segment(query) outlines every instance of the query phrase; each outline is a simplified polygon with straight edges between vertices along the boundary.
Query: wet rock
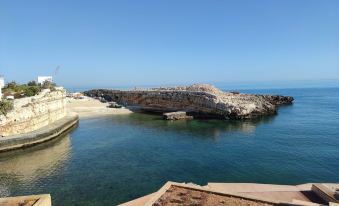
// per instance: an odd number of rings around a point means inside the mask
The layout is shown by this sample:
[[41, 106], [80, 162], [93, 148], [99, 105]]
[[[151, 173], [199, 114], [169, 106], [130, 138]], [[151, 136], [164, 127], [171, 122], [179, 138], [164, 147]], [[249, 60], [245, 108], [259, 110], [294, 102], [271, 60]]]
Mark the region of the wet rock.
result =
[[189, 119], [193, 119], [193, 117], [191, 116], [189, 116], [185, 113], [187, 112], [181, 111], [177, 112], [173, 112], [165, 113], [163, 114], [163, 118], [166, 120], [174, 120]]

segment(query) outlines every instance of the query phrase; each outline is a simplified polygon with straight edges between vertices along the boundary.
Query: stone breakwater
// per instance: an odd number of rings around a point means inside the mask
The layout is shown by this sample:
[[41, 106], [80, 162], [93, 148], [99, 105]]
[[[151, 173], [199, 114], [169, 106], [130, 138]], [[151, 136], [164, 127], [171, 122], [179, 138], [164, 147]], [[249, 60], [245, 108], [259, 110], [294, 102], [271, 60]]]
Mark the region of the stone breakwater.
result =
[[277, 110], [277, 106], [285, 104], [290, 104], [294, 101], [293, 97], [274, 95], [263, 95], [245, 94], [234, 92], [224, 92], [211, 85], [201, 84], [190, 85], [192, 86], [181, 87], [159, 88], [132, 90], [123, 91], [121, 90], [112, 90], [102, 89], [86, 91], [84, 94], [91, 97], [100, 97], [105, 99], [108, 101], [112, 101], [129, 106], [137, 106], [146, 111], [155, 112], [169, 112], [184, 111], [188, 114], [200, 118], [238, 119], [248, 119], [266, 115], [276, 114]]
[[54, 91], [44, 90], [38, 95], [32, 97], [28, 97], [14, 100], [14, 109], [5, 115], [0, 115], [0, 140], [2, 136], [8, 136], [26, 133], [39, 129], [52, 123], [66, 116], [66, 92], [63, 88], [58, 88]]

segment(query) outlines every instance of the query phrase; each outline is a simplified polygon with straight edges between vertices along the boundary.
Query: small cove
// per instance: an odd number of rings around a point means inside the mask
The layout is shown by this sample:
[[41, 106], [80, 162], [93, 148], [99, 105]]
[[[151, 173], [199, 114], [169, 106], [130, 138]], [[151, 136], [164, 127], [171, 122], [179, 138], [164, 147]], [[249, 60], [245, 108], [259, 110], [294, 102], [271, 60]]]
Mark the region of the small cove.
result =
[[339, 88], [251, 90], [245, 92], [289, 95], [295, 97], [295, 104], [281, 107], [277, 115], [249, 121], [197, 120], [172, 122], [162, 120], [159, 116], [143, 114], [115, 115], [117, 116], [81, 119], [78, 127], [65, 136], [51, 142], [25, 150], [0, 155], [0, 196], [10, 196], [30, 194], [51, 193], [54, 205], [115, 205], [157, 190], [168, 180], [180, 182], [192, 182], [203, 185], [209, 182], [251, 182], [281, 184], [296, 184], [308, 182], [339, 182], [339, 125]]

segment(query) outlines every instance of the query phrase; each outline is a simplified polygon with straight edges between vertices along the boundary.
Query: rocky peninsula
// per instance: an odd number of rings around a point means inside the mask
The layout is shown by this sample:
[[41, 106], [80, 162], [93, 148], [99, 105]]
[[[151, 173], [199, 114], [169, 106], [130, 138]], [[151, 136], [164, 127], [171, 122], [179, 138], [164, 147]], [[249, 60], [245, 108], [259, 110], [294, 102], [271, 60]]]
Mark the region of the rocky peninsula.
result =
[[189, 115], [199, 118], [237, 119], [249, 119], [267, 115], [276, 114], [278, 105], [290, 104], [294, 101], [293, 97], [288, 96], [272, 95], [245, 94], [237, 92], [224, 92], [211, 85], [205, 84], [195, 84], [190, 86], [143, 89], [127, 90], [116, 90], [100, 89], [85, 91], [84, 94], [90, 97], [103, 98], [107, 101], [113, 101], [126, 106], [136, 106], [144, 111], [161, 113], [168, 112], [184, 111]]

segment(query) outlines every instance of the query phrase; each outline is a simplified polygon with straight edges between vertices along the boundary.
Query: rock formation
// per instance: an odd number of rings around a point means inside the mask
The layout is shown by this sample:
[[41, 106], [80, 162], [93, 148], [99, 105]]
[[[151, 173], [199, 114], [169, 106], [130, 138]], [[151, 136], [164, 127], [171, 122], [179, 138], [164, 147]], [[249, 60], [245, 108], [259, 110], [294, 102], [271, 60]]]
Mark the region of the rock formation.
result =
[[165, 113], [163, 114], [163, 118], [166, 120], [176, 120], [189, 119], [193, 119], [193, 117], [191, 116], [189, 116], [185, 113], [187, 112], [181, 111], [177, 111], [179, 112], [171, 112]]
[[5, 115], [0, 115], [0, 136], [7, 136], [25, 133], [33, 131], [48, 125], [66, 116], [66, 92], [63, 88], [58, 88], [54, 91], [44, 90], [39, 94], [35, 96], [18, 99], [14, 99], [14, 109]]
[[274, 114], [277, 112], [277, 106], [283, 104], [289, 104], [293, 102], [293, 97], [289, 97], [272, 95], [263, 95], [245, 94], [234, 92], [224, 92], [211, 85], [203, 84], [195, 84], [195, 85], [180, 87], [160, 88], [129, 90], [125, 91], [121, 90], [110, 90], [104, 89], [85, 91], [85, 95], [92, 97], [101, 97], [109, 101], [114, 101], [127, 106], [139, 106], [142, 110], [154, 112], [169, 112], [184, 111], [195, 117], [202, 118], [238, 119], [246, 119], [258, 117], [258, 116]]

